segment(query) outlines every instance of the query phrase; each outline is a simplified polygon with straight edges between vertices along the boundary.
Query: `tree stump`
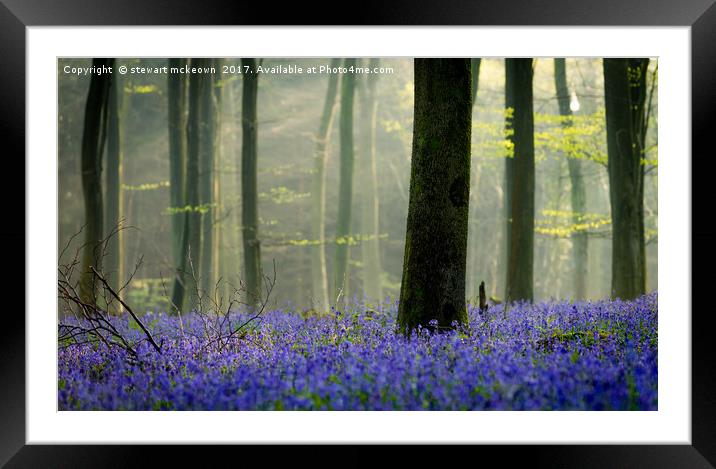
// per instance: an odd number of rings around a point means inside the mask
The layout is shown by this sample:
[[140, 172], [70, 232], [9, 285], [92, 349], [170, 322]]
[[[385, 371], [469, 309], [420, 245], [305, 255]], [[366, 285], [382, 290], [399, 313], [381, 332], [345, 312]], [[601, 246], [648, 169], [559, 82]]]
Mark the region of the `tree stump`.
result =
[[487, 310], [487, 304], [484, 281], [481, 281], [480, 285], [479, 286], [479, 310], [481, 314]]

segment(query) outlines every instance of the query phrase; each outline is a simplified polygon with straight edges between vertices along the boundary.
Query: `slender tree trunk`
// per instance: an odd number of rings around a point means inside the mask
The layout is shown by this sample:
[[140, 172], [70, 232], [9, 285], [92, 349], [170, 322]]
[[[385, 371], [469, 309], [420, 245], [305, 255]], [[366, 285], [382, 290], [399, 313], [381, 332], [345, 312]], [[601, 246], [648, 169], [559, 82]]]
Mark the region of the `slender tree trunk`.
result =
[[245, 269], [245, 278], [248, 302], [255, 303], [259, 300], [260, 290], [261, 266], [258, 215], [257, 170], [257, 110], [258, 76], [256, 69], [257, 61], [252, 58], [241, 59], [243, 67], [249, 66], [249, 71], [243, 74], [242, 115], [242, 160], [241, 177], [242, 199], [242, 228]]
[[[168, 79], [169, 162], [170, 170], [170, 207], [174, 210], [171, 215], [172, 235], [172, 259], [176, 271], [174, 280], [172, 298], [174, 305], [180, 312], [183, 308], [184, 288], [184, 272], [187, 264], [182, 262], [186, 255], [186, 248], [183, 244], [184, 229], [186, 224], [186, 213], [178, 210], [186, 205], [185, 197], [186, 193], [185, 181], [187, 141], [186, 128], [187, 123], [186, 114], [186, 102], [187, 80], [184, 74], [178, 73], [169, 73]], [[169, 68], [186, 66], [186, 59], [169, 59]]]
[[[574, 264], [574, 294], [576, 299], [581, 300], [587, 298], [588, 239], [586, 231], [578, 230], [572, 234], [572, 244]], [[571, 185], [571, 200], [572, 222], [576, 227], [583, 223], [583, 217], [586, 211], [586, 190], [581, 170], [581, 161], [566, 154]], [[563, 118], [562, 125], [566, 131], [573, 126], [572, 113], [570, 106], [570, 97], [566, 75], [566, 66], [564, 58], [554, 58], [554, 70], [555, 84], [560, 113]]]
[[[213, 143], [215, 159], [215, 164], [213, 194], [215, 205], [213, 212], [213, 232], [214, 238], [213, 242], [212, 269], [215, 274], [214, 281], [218, 282], [218, 278], [227, 279], [226, 264], [224, 260], [225, 228], [228, 224], [223, 200], [221, 170], [223, 166], [222, 123], [222, 111], [223, 89], [224, 84], [220, 74], [215, 75], [213, 90], [215, 107]], [[230, 295], [228, 283], [224, 283], [223, 292], [226, 297]], [[223, 59], [214, 59], [217, 70], [221, 69]]]
[[406, 334], [419, 325], [428, 327], [431, 320], [436, 319], [439, 327], [451, 327], [453, 321], [464, 323], [467, 319], [465, 303], [465, 283], [470, 172], [471, 118], [471, 72], [469, 59], [414, 59], [415, 98], [409, 209], [407, 223], [403, 272], [398, 315], [400, 329]]
[[532, 59], [506, 59], [506, 82], [514, 104], [512, 122], [514, 152], [508, 177], [508, 206], [509, 211], [508, 226], [508, 251], [506, 297], [506, 301], [522, 300], [533, 301], [534, 215], [535, 177], [532, 75]]
[[123, 179], [122, 166], [121, 131], [120, 105], [122, 93], [121, 86], [118, 76], [114, 76], [109, 89], [107, 126], [106, 193], [106, 216], [105, 233], [109, 234], [116, 229], [116, 234], [107, 240], [107, 250], [104, 270], [109, 284], [117, 292], [124, 280], [123, 240], [124, 235], [121, 225], [124, 216], [122, 186]]
[[[492, 284], [489, 288], [491, 296], [498, 296], [506, 290], [501, 283], [506, 277], [506, 246], [503, 240], [506, 232], [505, 228], [506, 224], [503, 224], [502, 229], [495, 230], [490, 249], [491, 256], [490, 267], [490, 277], [492, 280]], [[505, 213], [504, 205], [505, 191], [503, 187], [496, 178], [493, 182], [497, 200], [497, 205], [498, 209]], [[493, 255], [500, 252], [499, 256]]]
[[[310, 247], [312, 276], [312, 299], [314, 308], [328, 308], [330, 303], [328, 297], [328, 284], [325, 249], [325, 205], [326, 199], [325, 168], [329, 155], [329, 141], [337, 104], [337, 91], [340, 74], [330, 74], [321, 119], [315, 140], [314, 161], [314, 171], [312, 181], [312, 221], [311, 225], [312, 237], [315, 244]], [[339, 67], [341, 59], [335, 58], [331, 60], [331, 68]]]
[[[228, 290], [232, 287], [228, 283], [239, 286], [243, 271], [243, 257], [240, 214], [238, 197], [234, 201], [228, 189], [233, 186], [240, 194], [240, 187], [235, 180], [231, 180], [231, 175], [224, 175], [223, 187], [227, 188], [223, 193], [224, 200], [232, 205], [228, 206], [225, 222], [226, 254], [224, 265], [225, 275]], [[227, 119], [236, 122], [241, 122], [239, 104], [241, 98], [237, 97], [237, 92], [243, 84], [227, 82], [225, 90], [225, 103], [227, 107]], [[228, 148], [239, 148], [240, 131], [227, 133], [228, 143]], [[221, 153], [227, 169], [231, 166], [232, 157], [227, 153]], [[239, 158], [234, 158], [235, 166], [239, 167]]]
[[[168, 75], [168, 109], [169, 131], [170, 181], [170, 206], [175, 209], [183, 207], [184, 199], [184, 185], [186, 158], [186, 79], [184, 74], [177, 73]], [[178, 266], [181, 255], [181, 235], [183, 226], [182, 213], [172, 213], [172, 251], [174, 264]], [[186, 59], [169, 59], [170, 68], [185, 66]]]
[[[182, 256], [173, 292], [173, 301], [180, 312], [184, 302], [185, 297], [189, 299], [188, 305], [191, 310], [199, 306], [197, 297], [199, 269], [201, 254], [201, 215], [198, 209], [199, 203], [199, 176], [200, 144], [199, 140], [201, 115], [201, 105], [200, 94], [202, 82], [205, 78], [201, 74], [189, 75], [188, 97], [187, 140], [187, 158], [185, 184], [185, 198], [187, 209], [184, 213], [184, 224], [182, 232]], [[204, 67], [204, 59], [191, 59], [191, 67]]]
[[[199, 139], [200, 143], [200, 202], [202, 206], [201, 223], [201, 263], [199, 268], [201, 289], [208, 294], [213, 292], [214, 280], [213, 253], [215, 204], [214, 195], [215, 139], [215, 126], [216, 104], [214, 91], [215, 83], [215, 75], [206, 75], [202, 81], [201, 94], [201, 122]], [[209, 67], [214, 65], [213, 59], [205, 59], [205, 65]]]
[[649, 59], [603, 59], [608, 155], [608, 165], [612, 222], [612, 274], [611, 293], [613, 298], [632, 299], [646, 292], [646, 280], [644, 228], [644, 167], [642, 163], [646, 130], [645, 112], [646, 86], [646, 75]]
[[[590, 244], [597, 244], [598, 249], [596, 258], [598, 260], [595, 271], [600, 273], [597, 294], [600, 298], [611, 295], [611, 253], [612, 245], [611, 240], [604, 239]], [[606, 177], [600, 177], [600, 182], [598, 190], [598, 195], [601, 207], [610, 210], [610, 187], [607, 173]]]
[[[477, 201], [475, 200], [479, 193], [480, 181], [482, 170], [482, 165], [477, 165], [474, 169], [473, 181], [471, 193], [470, 214], [470, 227], [468, 230], [468, 251], [467, 274], [467, 285], [466, 287], [469, 297], [473, 297], [477, 292], [478, 281], [485, 280], [478, 278], [479, 270], [485, 266], [478, 267], [479, 251], [480, 250], [478, 233], [481, 224], [478, 218]], [[479, 81], [479, 73], [481, 62], [481, 58], [473, 58], [471, 61], [471, 70], [472, 84], [471, 88], [472, 104], [472, 112], [474, 112], [478, 89]]]
[[512, 221], [511, 206], [514, 176], [514, 148], [515, 144], [514, 127], [514, 109], [515, 105], [514, 92], [514, 73], [511, 71], [512, 67], [510, 59], [505, 59], [505, 131], [506, 139], [509, 145], [509, 153], [505, 159], [504, 178], [504, 188], [502, 201], [502, 205], [505, 219], [504, 232], [501, 256], [502, 272], [504, 273], [505, 285], [505, 302], [507, 302], [507, 294], [509, 282], [509, 255], [511, 240]]
[[[96, 304], [96, 290], [95, 279], [90, 269], [92, 267], [102, 271], [102, 246], [104, 223], [102, 184], [102, 169], [101, 160], [105, 137], [109, 89], [111, 85], [111, 73], [92, 74], [86, 103], [84, 120], [81, 153], [82, 185], [85, 209], [84, 245], [81, 258], [80, 283], [80, 294], [83, 301], [90, 304]], [[98, 68], [114, 66], [114, 59], [93, 59], [92, 65]]]
[[[340, 291], [346, 298], [348, 286], [348, 267], [349, 251], [348, 238], [351, 233], [351, 218], [354, 157], [353, 132], [353, 108], [355, 81], [355, 75], [349, 72], [342, 77], [341, 86], [340, 133], [340, 168], [338, 214], [336, 232], [336, 256], [333, 300], [337, 298]], [[356, 59], [349, 58], [344, 60], [344, 67], [349, 68], [355, 66]]]
[[[370, 300], [379, 302], [382, 298], [380, 252], [379, 208], [375, 134], [376, 128], [378, 102], [374, 93], [378, 75], [370, 74], [364, 77], [361, 86], [362, 93], [360, 98], [361, 144], [357, 146], [359, 153], [359, 167], [361, 189], [359, 193], [361, 198], [361, 234], [366, 238], [361, 241], [361, 253], [363, 265], [363, 281], [365, 296]], [[367, 65], [371, 69], [379, 66], [379, 58], [372, 58]]]

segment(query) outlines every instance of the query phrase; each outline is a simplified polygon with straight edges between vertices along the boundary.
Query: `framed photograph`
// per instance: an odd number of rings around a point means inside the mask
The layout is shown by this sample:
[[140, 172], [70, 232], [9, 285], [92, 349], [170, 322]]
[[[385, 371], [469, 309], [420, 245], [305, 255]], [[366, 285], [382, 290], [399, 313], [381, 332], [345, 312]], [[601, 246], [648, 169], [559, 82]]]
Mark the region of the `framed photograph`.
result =
[[[305, 10], [180, 1], [168, 8], [140, 3], [30, 2], [3, 0], [0, 6], [0, 76], [8, 171], [22, 188], [7, 189], [5, 242], [25, 246], [25, 316], [8, 314], [1, 347], [0, 462], [11, 467], [120, 465], [137, 446], [191, 444], [477, 444], [499, 456], [508, 443], [533, 464], [564, 467], [713, 467], [716, 463], [713, 353], [708, 314], [700, 313], [691, 291], [704, 291], [713, 275], [692, 273], [692, 250], [708, 266], [714, 234], [695, 214], [710, 212], [710, 194], [702, 193], [708, 170], [692, 166], [712, 153], [706, 135], [716, 96], [716, 8], [711, 0], [644, 6], [632, 0], [597, 5], [559, 0], [544, 6], [517, 0], [488, 5], [464, 0], [449, 5], [376, 2], [363, 6], [351, 20], [313, 17]], [[17, 269], [7, 269], [7, 285], [17, 284]]]

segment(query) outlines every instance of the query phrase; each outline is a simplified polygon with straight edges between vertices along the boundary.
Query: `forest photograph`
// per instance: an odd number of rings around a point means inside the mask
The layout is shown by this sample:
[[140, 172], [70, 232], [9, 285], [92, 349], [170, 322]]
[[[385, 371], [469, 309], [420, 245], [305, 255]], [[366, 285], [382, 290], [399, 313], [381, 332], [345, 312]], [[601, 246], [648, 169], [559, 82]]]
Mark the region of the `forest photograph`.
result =
[[57, 389], [57, 410], [154, 410], [547, 411], [658, 411], [658, 60], [654, 58], [545, 57], [419, 58], [406, 57], [102, 58], [57, 58]]

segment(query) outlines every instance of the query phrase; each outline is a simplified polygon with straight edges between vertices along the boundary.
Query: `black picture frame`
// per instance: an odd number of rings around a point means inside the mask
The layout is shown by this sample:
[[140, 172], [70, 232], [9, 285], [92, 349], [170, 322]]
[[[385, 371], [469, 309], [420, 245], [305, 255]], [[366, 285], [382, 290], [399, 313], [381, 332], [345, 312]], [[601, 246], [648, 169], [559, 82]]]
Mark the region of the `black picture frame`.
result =
[[[110, 2], [106, 0], [0, 0], [0, 134], [2, 138], [3, 169], [25, 175], [25, 82], [26, 26], [142, 25], [151, 26], [174, 25], [408, 25], [691, 26], [692, 118], [692, 252], [697, 252], [700, 265], [714, 266], [716, 230], [708, 226], [708, 217], [694, 216], [711, 212], [711, 196], [707, 183], [712, 173], [704, 165], [713, 159], [712, 120], [716, 103], [716, 0], [655, 0], [647, 3], [640, 0], [505, 0], [489, 2], [482, 0], [425, 1], [405, 0], [366, 0], [348, 11], [333, 1], [291, 2], [278, 8], [271, 2], [242, 2], [238, 0], [127, 0]], [[70, 446], [26, 445], [25, 406], [25, 318], [18, 311], [25, 306], [19, 283], [26, 287], [24, 260], [15, 249], [18, 259], [6, 260], [16, 267], [1, 270], [2, 284], [11, 294], [3, 297], [7, 301], [0, 342], [0, 463], [12, 467], [121, 467], [159, 463], [168, 452], [186, 462], [237, 453], [228, 450], [199, 451], [184, 445], [143, 450], [140, 458], [137, 448], [112, 445]], [[684, 299], [683, 314], [692, 314], [692, 445], [611, 445], [521, 446], [513, 448], [485, 447], [471, 451], [476, 460], [494, 454], [506, 461], [523, 456], [530, 466], [571, 467], [716, 467], [716, 355], [712, 343], [710, 308], [697, 308], [696, 296]], [[3, 208], [6, 219], [18, 222], [0, 224], [0, 238], [4, 244], [32, 249], [25, 241], [24, 178], [14, 178], [21, 187], [2, 185], [3, 199], [15, 202]], [[715, 275], [712, 268], [692, 275], [692, 292], [710, 291]], [[297, 454], [294, 448], [280, 453]], [[23, 194], [22, 205], [17, 194]]]

